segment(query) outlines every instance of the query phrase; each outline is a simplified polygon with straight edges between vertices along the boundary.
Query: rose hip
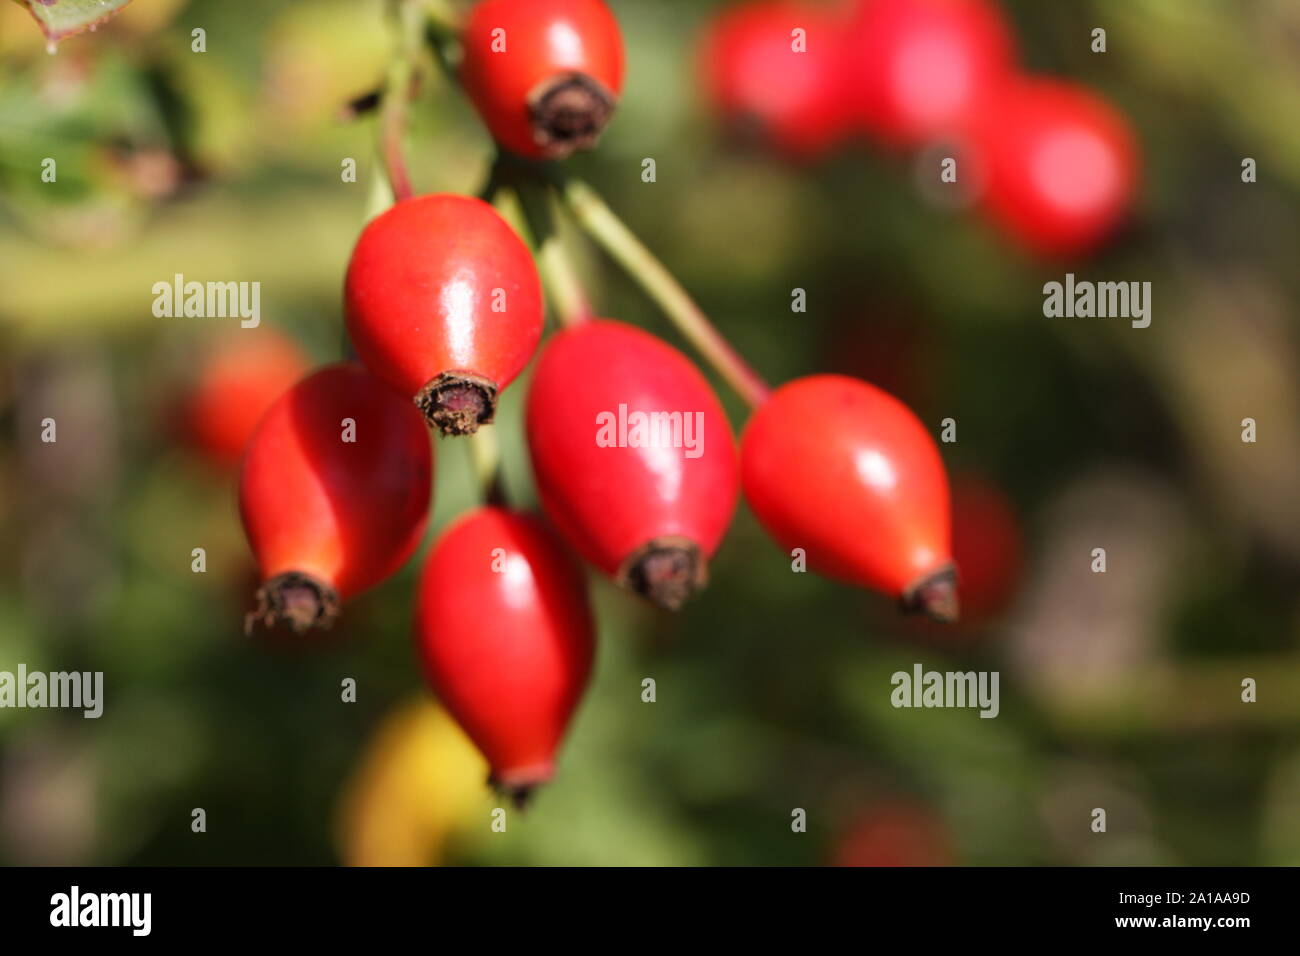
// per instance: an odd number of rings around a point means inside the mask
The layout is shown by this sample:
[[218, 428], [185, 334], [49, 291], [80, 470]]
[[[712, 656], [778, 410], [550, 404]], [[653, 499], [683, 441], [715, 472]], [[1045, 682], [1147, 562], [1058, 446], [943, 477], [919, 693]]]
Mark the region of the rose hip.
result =
[[746, 497], [761, 522], [785, 549], [804, 548], [809, 566], [832, 577], [883, 592], [899, 599], [906, 609], [923, 611], [940, 620], [955, 620], [958, 609], [950, 541], [950, 505], [946, 473], [933, 439], [912, 412], [894, 397], [864, 382], [837, 375], [814, 375], [785, 384], [755, 411], [743, 434], [741, 448], [742, 475]]
[[284, 622], [298, 632], [332, 624], [343, 601], [383, 581], [408, 559], [422, 537], [429, 505], [433, 466], [429, 437], [415, 410], [356, 363], [341, 363], [321, 369], [296, 384], [271, 407], [249, 442], [241, 468], [239, 496], [243, 524], [262, 577], [258, 609], [249, 621], [261, 620], [268, 628]]
[[543, 318], [540, 282], [528, 248], [491, 206], [475, 198], [452, 195], [426, 195], [399, 202], [370, 222], [360, 236], [348, 267], [345, 296], [348, 332], [361, 360], [373, 373], [416, 401], [430, 425], [448, 434], [468, 434], [493, 418], [498, 395], [528, 363], [542, 334]]

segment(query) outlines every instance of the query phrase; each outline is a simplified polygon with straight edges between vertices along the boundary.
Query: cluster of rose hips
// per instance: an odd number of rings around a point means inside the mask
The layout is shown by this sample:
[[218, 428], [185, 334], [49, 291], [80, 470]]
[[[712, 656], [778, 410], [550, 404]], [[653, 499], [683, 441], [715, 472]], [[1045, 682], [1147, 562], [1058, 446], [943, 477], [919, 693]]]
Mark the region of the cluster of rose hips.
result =
[[[739, 444], [706, 378], [684, 354], [648, 333], [616, 321], [561, 308], [564, 327], [541, 345], [526, 401], [526, 432], [544, 519], [507, 508], [498, 492], [446, 529], [433, 546], [419, 580], [415, 636], [431, 686], [489, 761], [496, 784], [519, 796], [551, 777], [556, 750], [590, 673], [595, 637], [583, 575], [571, 552], [657, 605], [674, 610], [706, 583], [707, 565], [725, 535], [741, 490], [772, 537], [813, 570], [885, 593], [940, 620], [957, 617], [947, 478], [935, 441], [907, 406], [866, 382], [837, 375], [812, 375], [770, 391], [754, 377], [745, 393], [755, 407]], [[329, 625], [348, 600], [394, 573], [416, 550], [427, 522], [433, 469], [429, 428], [455, 441], [481, 441], [480, 427], [493, 420], [499, 396], [531, 361], [543, 337], [543, 289], [534, 257], [522, 236], [487, 201], [458, 195], [401, 196], [368, 223], [353, 249], [345, 281], [346, 326], [358, 359], [314, 371], [274, 401], [246, 445], [240, 478], [240, 513], [263, 580], [252, 621], [304, 630]], [[616, 22], [601, 0], [483, 0], [460, 30], [460, 80], [501, 148], [525, 165], [593, 146], [614, 110], [622, 87], [623, 53]], [[698, 457], [661, 444], [597, 442], [598, 422], [620, 408], [632, 413], [696, 415], [707, 438]], [[539, 164], [535, 188], [555, 188]]]
[[701, 57], [704, 86], [719, 113], [788, 156], [805, 161], [819, 157], [857, 136], [892, 150], [919, 150], [934, 163], [933, 175], [939, 180], [946, 158], [957, 198], [977, 206], [993, 222], [1024, 247], [1049, 256], [1074, 256], [1093, 249], [1121, 223], [1133, 199], [1138, 163], [1134, 137], [1122, 115], [1081, 84], [1020, 72], [1012, 29], [994, 0], [857, 0], [821, 3], [798, 0], [756, 0], [725, 9], [709, 27]]

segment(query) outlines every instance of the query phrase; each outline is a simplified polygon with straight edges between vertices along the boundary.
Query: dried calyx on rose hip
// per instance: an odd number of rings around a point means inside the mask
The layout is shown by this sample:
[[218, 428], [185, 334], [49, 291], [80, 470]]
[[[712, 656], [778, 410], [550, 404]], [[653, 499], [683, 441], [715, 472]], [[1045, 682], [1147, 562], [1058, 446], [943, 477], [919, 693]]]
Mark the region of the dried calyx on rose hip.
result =
[[956, 578], [951, 551], [949, 488], [945, 469], [934, 441], [916, 416], [896, 398], [862, 381], [838, 375], [814, 375], [785, 384], [754, 412], [741, 439], [741, 466], [746, 497], [762, 524], [785, 549], [803, 548], [809, 566], [828, 576], [892, 595], [908, 610], [925, 612], [937, 620], [952, 621], [958, 617]]
[[484, 0], [472, 10], [462, 36], [463, 56], [460, 73], [463, 86], [496, 141], [511, 153], [531, 159], [557, 159], [594, 146], [614, 112], [622, 89], [624, 66], [622, 39], [616, 20], [602, 0]]
[[415, 639], [429, 685], [491, 765], [491, 782], [522, 805], [535, 788], [552, 779], [557, 751], [589, 678], [594, 651], [594, 632], [583, 576], [559, 542], [538, 518], [498, 507], [482, 507], [459, 518], [442, 535], [429, 553], [418, 587]]
[[675, 610], [707, 582], [707, 566], [730, 522], [739, 492], [739, 469], [733, 436], [724, 411], [705, 378], [683, 354], [648, 333], [617, 321], [591, 320], [556, 334], [543, 348], [528, 392], [526, 429], [539, 495], [548, 517], [574, 549], [609, 576], [660, 606]]
[[294, 385], [267, 412], [248, 444], [240, 473], [239, 498], [242, 521], [262, 577], [257, 610], [250, 615], [246, 627], [286, 625], [298, 632], [333, 624], [342, 602], [386, 579], [410, 557], [422, 536], [428, 512], [433, 466], [429, 437], [415, 409], [356, 363], [341, 363], [321, 369]]
[[542, 290], [533, 260], [523, 241], [491, 206], [476, 198], [442, 194], [421, 196], [399, 202], [370, 222], [359, 237], [348, 267], [345, 288], [347, 329], [358, 355], [370, 371], [415, 401], [429, 424], [445, 434], [464, 435], [493, 420], [499, 394], [527, 364], [540, 340], [543, 324]]

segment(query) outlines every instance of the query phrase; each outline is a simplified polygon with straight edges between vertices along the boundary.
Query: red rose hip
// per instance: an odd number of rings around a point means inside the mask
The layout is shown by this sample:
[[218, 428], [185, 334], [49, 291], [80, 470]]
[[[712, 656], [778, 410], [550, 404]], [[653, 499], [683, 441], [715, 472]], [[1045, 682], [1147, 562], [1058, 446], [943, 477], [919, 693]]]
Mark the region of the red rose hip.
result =
[[1129, 211], [1137, 184], [1139, 159], [1133, 135], [1125, 119], [1107, 103], [1083, 87], [1063, 81], [1026, 78], [1010, 87], [972, 121], [962, 140], [979, 189], [981, 207], [992, 220], [1029, 250], [1051, 257], [1073, 257], [1091, 251], [1114, 231]]
[[224, 466], [236, 466], [248, 440], [265, 411], [307, 371], [308, 361], [300, 349], [290, 340], [263, 325], [260, 329], [233, 331], [203, 360], [195, 386], [183, 403], [184, 433], [188, 442], [214, 462]]
[[329, 626], [338, 614], [340, 603], [386, 579], [410, 557], [423, 533], [429, 504], [433, 465], [429, 437], [414, 409], [356, 363], [343, 363], [320, 369], [291, 388], [268, 411], [248, 444], [240, 474], [239, 499], [244, 527], [262, 577], [258, 609], [251, 618], [271, 627], [284, 622], [300, 633], [314, 626]]
[[743, 132], [748, 125], [783, 152], [797, 159], [815, 158], [835, 144], [849, 127], [851, 105], [845, 93], [845, 55], [842, 26], [828, 9], [807, 3], [777, 1], [740, 4], [724, 10], [710, 25], [700, 51], [700, 69], [704, 87], [714, 108]]
[[496, 141], [510, 152], [532, 159], [557, 159], [594, 146], [613, 113], [622, 89], [624, 69], [623, 45], [617, 22], [603, 0], [484, 0], [473, 9], [462, 36], [464, 56], [460, 71], [462, 84]]
[[475, 198], [451, 195], [428, 195], [401, 201], [371, 221], [362, 232], [349, 263], [345, 287], [347, 327], [357, 354], [371, 371], [417, 403], [430, 425], [448, 434], [470, 434], [493, 417], [498, 394], [519, 374], [534, 352], [542, 332], [543, 316], [540, 282], [528, 248], [505, 221], [487, 204]]
[[949, 483], [936, 445], [919, 420], [898, 399], [862, 381], [837, 375], [814, 375], [785, 384], [754, 412], [741, 440], [741, 462], [745, 495], [758, 518], [785, 549], [804, 548], [809, 566], [832, 577], [889, 594], [910, 610], [921, 610], [940, 620], [956, 620], [957, 604], [950, 540]]
[[988, 0], [860, 0], [848, 28], [847, 43], [850, 50], [849, 85], [857, 116], [865, 131], [889, 144], [906, 147], [922, 145], [957, 128], [1014, 73], [1016, 56], [1011, 30], [998, 7]]
[[428, 556], [419, 585], [415, 638], [429, 684], [491, 764], [493, 782], [522, 801], [531, 789], [552, 777], [556, 752], [589, 678], [594, 650], [593, 630], [583, 576], [550, 531], [534, 517], [495, 507], [482, 507], [460, 518], [443, 533]]
[[611, 320], [592, 320], [558, 333], [543, 347], [527, 399], [527, 435], [539, 494], [547, 515], [572, 546], [601, 570], [662, 607], [676, 609], [707, 580], [707, 564], [729, 526], [738, 494], [739, 472], [734, 439], [723, 409], [702, 374], [682, 353], [642, 330]]

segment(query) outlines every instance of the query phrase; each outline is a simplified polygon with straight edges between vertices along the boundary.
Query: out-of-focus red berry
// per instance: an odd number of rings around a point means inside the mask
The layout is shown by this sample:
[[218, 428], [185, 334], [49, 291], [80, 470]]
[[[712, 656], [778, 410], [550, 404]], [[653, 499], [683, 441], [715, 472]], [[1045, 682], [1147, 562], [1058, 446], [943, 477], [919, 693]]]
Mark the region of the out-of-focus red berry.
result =
[[868, 135], [895, 146], [919, 146], [953, 131], [1012, 74], [1017, 56], [1011, 30], [997, 5], [989, 0], [860, 0], [847, 30], [849, 87], [858, 121]]
[[1139, 153], [1132, 131], [1123, 116], [1102, 99], [1078, 84], [1045, 78], [1025, 78], [1009, 86], [974, 117], [961, 137], [962, 154], [984, 212], [999, 226], [1029, 250], [1051, 257], [1067, 257], [1088, 253], [1110, 235], [1129, 213], [1139, 177]]
[[184, 438], [191, 446], [216, 463], [232, 467], [237, 463], [249, 438], [266, 410], [304, 374], [308, 366], [308, 359], [293, 342], [266, 326], [231, 332], [202, 359], [193, 389], [183, 401], [182, 424]]
[[949, 837], [943, 823], [930, 811], [909, 803], [894, 801], [877, 805], [867, 811], [849, 828], [834, 850], [830, 865], [850, 867], [885, 867], [952, 866], [953, 860]]
[[961, 591], [964, 622], [977, 623], [995, 616], [1005, 609], [1014, 595], [1020, 580], [1023, 558], [1023, 539], [1014, 508], [1003, 492], [992, 483], [970, 475], [954, 476], [952, 487], [953, 515], [953, 547]]
[[700, 71], [711, 105], [734, 126], [751, 126], [760, 137], [790, 156], [802, 159], [815, 158], [842, 139], [849, 126], [850, 112], [844, 77], [843, 25], [833, 12], [824, 6], [779, 0], [742, 4], [724, 10], [708, 27], [700, 52]]

